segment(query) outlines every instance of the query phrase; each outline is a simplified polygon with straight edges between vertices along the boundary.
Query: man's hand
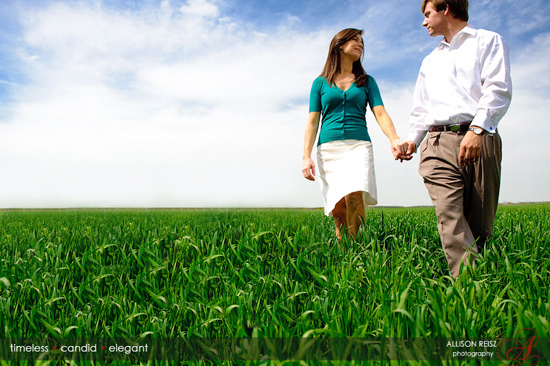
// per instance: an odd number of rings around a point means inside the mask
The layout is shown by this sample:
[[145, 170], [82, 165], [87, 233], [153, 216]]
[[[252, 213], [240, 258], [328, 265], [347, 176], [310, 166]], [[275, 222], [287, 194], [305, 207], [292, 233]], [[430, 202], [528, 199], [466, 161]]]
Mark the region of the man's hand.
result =
[[460, 166], [467, 166], [472, 164], [479, 160], [480, 156], [483, 138], [483, 135], [478, 135], [471, 131], [468, 131], [464, 137], [462, 141], [460, 146], [459, 163]]
[[395, 160], [400, 159], [401, 163], [404, 160], [410, 160], [413, 158], [412, 154], [416, 152], [416, 143], [411, 140], [407, 141], [402, 143], [402, 153]]
[[398, 138], [397, 138], [391, 141], [391, 149], [394, 160], [400, 160], [401, 162], [404, 160], [408, 160], [412, 159], [412, 156], [407, 156], [406, 153], [408, 146], [407, 142], [405, 142]]

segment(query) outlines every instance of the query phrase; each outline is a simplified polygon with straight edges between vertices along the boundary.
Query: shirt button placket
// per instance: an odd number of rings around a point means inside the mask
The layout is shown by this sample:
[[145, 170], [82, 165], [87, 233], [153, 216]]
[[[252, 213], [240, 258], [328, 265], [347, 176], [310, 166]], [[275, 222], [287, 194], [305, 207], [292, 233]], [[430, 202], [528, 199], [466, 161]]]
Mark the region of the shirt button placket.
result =
[[345, 140], [346, 133], [345, 129], [345, 125], [344, 120], [345, 122], [346, 108], [346, 93], [344, 90], [343, 95], [343, 108], [342, 125], [342, 140]]

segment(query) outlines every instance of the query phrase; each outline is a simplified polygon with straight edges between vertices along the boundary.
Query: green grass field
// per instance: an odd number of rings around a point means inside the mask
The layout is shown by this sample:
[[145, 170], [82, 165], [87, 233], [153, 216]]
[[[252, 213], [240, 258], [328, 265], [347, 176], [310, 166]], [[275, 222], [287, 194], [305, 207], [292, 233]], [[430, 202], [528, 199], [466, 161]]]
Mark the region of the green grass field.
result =
[[[206, 343], [228, 339], [239, 342], [242, 357], [252, 364], [284, 364], [317, 360], [327, 363], [365, 364], [353, 359], [363, 344], [351, 342], [340, 351], [340, 358], [320, 347], [309, 348], [300, 342], [286, 350], [290, 360], [263, 361], [245, 340], [258, 339], [291, 343], [304, 337], [329, 341], [354, 338], [359, 340], [464, 339], [512, 339], [518, 331], [530, 327], [542, 340], [533, 350], [542, 365], [549, 359], [550, 315], [550, 205], [499, 206], [494, 236], [488, 243], [475, 271], [463, 274], [455, 281], [449, 275], [432, 208], [372, 209], [367, 211], [367, 221], [356, 242], [345, 241], [342, 247], [334, 238], [333, 222], [319, 211], [280, 210], [162, 211], [0, 211], [0, 339], [59, 341], [65, 339], [193, 339], [190, 360], [208, 364], [217, 360]], [[404, 360], [408, 364], [421, 364], [422, 358], [431, 359], [422, 350], [411, 348], [391, 355], [384, 342], [376, 343], [368, 362]], [[501, 364], [496, 356], [490, 361], [480, 358], [453, 359], [447, 354], [431, 363], [464, 364]], [[8, 358], [0, 364], [14, 364]]]

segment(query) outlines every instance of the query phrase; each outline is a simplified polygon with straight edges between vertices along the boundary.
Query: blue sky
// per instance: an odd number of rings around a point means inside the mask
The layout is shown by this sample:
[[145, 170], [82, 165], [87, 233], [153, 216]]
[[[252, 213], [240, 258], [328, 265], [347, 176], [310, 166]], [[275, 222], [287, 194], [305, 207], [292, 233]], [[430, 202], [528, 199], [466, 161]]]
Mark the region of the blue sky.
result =
[[[408, 0], [371, 1], [365, 0], [331, 1], [136, 0], [36, 1], [22, 0], [1, 2], [0, 6], [0, 207], [192, 207], [249, 206], [318, 207], [323, 205], [318, 185], [301, 177], [302, 146], [310, 85], [323, 66], [331, 37], [345, 27], [365, 29], [365, 69], [378, 80], [386, 107], [403, 139], [407, 136], [413, 88], [421, 61], [441, 40], [430, 38], [423, 28], [419, 2]], [[547, 117], [550, 111], [550, 62], [550, 4], [546, 1], [479, 0], [470, 5], [470, 24], [501, 33], [510, 45], [514, 91], [512, 106], [499, 126], [504, 144], [501, 202], [550, 201], [548, 190], [550, 175], [546, 160], [546, 138], [550, 133]], [[369, 111], [367, 121], [375, 148], [375, 161], [380, 205], [430, 205], [429, 198], [417, 172], [418, 157], [402, 165], [391, 160], [389, 145]]]

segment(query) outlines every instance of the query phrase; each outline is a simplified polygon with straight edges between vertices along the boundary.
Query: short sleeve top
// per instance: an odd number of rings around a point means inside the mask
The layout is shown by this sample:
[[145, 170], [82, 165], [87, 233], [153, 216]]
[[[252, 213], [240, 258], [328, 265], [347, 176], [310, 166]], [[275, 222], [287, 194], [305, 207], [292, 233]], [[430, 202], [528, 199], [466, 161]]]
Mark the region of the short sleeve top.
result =
[[338, 140], [354, 139], [367, 141], [371, 141], [368, 132], [366, 121], [366, 110], [368, 104], [372, 108], [383, 104], [379, 89], [376, 82], [373, 77], [368, 76], [368, 80], [363, 86], [359, 87], [354, 82], [347, 91], [343, 91], [335, 85], [329, 85], [324, 77], [319, 77], [314, 80], [311, 91], [309, 112], [320, 112], [322, 116], [322, 121], [318, 144]]

